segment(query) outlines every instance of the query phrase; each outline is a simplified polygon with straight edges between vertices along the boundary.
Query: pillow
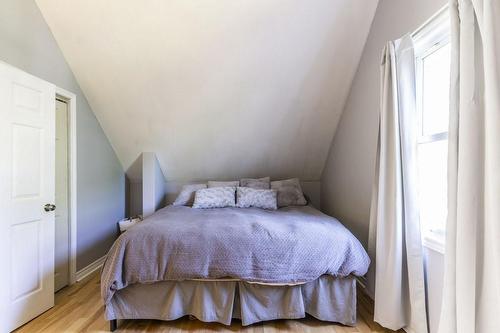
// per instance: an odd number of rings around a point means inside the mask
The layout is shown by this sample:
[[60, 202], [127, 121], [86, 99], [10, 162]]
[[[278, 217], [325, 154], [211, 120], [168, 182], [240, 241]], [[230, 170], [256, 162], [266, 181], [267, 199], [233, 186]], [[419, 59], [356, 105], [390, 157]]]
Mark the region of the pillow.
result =
[[242, 187], [246, 187], [256, 189], [269, 189], [270, 187], [270, 177], [263, 177], [265, 178], [253, 179], [245, 178], [240, 180], [240, 186]]
[[303, 206], [308, 203], [304, 197], [300, 184], [298, 177], [292, 179], [271, 182], [271, 189], [277, 190], [277, 195], [278, 207], [295, 206]]
[[183, 205], [192, 206], [194, 199], [195, 192], [200, 189], [206, 189], [208, 185], [204, 184], [190, 184], [182, 186], [182, 187], [181, 191], [173, 203], [174, 206], [181, 206]]
[[192, 208], [214, 208], [235, 207], [235, 187], [213, 187], [215, 188], [200, 189], [195, 192], [195, 197], [194, 202]]
[[208, 181], [208, 188], [223, 187], [235, 187], [235, 188], [239, 186], [239, 181]]
[[264, 209], [277, 210], [277, 194], [276, 190], [268, 189], [255, 189], [247, 187], [237, 187], [237, 207], [244, 208], [255, 207]]

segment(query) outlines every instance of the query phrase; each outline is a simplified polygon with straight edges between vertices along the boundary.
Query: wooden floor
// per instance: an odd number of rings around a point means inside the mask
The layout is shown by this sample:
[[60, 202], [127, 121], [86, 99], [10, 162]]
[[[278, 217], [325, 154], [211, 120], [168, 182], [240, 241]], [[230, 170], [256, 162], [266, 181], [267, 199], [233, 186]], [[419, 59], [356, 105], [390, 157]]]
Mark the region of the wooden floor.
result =
[[[209, 324], [187, 318], [168, 322], [148, 320], [127, 320], [118, 322], [118, 329], [114, 332], [168, 332], [172, 333], [189, 332], [233, 332], [242, 331], [250, 333], [293, 332], [306, 332], [331, 333], [358, 332], [362, 333], [375, 332], [393, 332], [385, 329], [373, 322], [372, 303], [367, 297], [359, 293], [358, 302], [358, 322], [356, 327], [349, 327], [320, 321], [310, 317], [299, 320], [281, 320], [255, 324], [247, 327], [242, 327], [240, 321], [234, 320], [232, 326], [226, 326], [219, 324]], [[100, 296], [99, 278], [96, 273], [85, 280], [74, 285], [63, 289], [56, 294], [56, 306], [15, 331], [20, 332], [109, 332], [109, 322], [104, 319], [103, 306]]]

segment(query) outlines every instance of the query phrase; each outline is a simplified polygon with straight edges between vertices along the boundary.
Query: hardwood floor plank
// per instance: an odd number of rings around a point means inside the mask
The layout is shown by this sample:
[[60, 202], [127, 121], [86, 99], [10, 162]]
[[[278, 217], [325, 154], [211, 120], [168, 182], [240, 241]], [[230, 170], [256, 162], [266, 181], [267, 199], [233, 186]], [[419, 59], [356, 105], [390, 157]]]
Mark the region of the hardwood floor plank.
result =
[[[204, 333], [226, 332], [267, 333], [299, 332], [312, 333], [359, 333], [394, 332], [383, 328], [373, 321], [373, 303], [364, 293], [358, 292], [358, 321], [356, 327], [349, 327], [338, 324], [320, 321], [310, 316], [299, 320], [280, 320], [265, 322], [243, 327], [240, 320], [233, 320], [231, 327], [216, 323], [205, 323], [185, 317], [174, 321], [140, 320], [119, 320], [117, 333], [142, 333], [146, 332], [179, 333], [189, 332]], [[109, 332], [109, 322], [104, 319], [104, 308], [100, 295], [99, 277], [97, 273], [70, 287], [64, 288], [56, 294], [55, 306], [14, 332], [25, 333], [45, 332], [49, 333], [62, 332]]]

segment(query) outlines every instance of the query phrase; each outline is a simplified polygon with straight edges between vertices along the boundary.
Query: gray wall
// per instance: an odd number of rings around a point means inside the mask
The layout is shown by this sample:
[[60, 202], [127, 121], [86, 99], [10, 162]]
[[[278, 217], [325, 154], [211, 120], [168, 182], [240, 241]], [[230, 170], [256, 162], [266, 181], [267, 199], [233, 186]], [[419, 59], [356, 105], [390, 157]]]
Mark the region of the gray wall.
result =
[[78, 209], [77, 232], [77, 270], [81, 269], [105, 254], [116, 237], [116, 222], [125, 215], [125, 182], [124, 173], [114, 151], [94, 115], [41, 14], [34, 0], [2, 0], [0, 4], [0, 59], [27, 72], [77, 94], [77, 172], [78, 184], [77, 201]]
[[380, 0], [356, 75], [337, 130], [333, 140], [329, 155], [322, 177], [322, 191], [321, 198], [322, 208], [325, 212], [342, 220], [362, 242], [366, 247], [368, 239], [369, 214], [371, 199], [371, 192], [374, 172], [379, 104], [379, 63], [383, 47], [387, 41], [396, 39], [408, 32], [412, 32], [446, 4], [446, 0]]

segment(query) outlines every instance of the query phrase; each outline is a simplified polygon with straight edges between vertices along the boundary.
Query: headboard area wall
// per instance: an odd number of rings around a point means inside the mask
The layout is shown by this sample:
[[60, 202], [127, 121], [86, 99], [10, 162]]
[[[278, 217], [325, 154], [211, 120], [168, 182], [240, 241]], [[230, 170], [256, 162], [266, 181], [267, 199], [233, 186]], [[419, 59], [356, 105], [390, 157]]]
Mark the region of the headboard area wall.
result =
[[[182, 186], [188, 184], [203, 183], [207, 183], [208, 180], [185, 181], [178, 181], [166, 180], [155, 153], [151, 152], [143, 152], [135, 161], [131, 167], [127, 172], [127, 199], [126, 211], [128, 217], [139, 215], [147, 216], [153, 213], [157, 210], [173, 202], [181, 190]], [[320, 181], [301, 181], [301, 186], [304, 193], [314, 207], [320, 209], [320, 194], [321, 190]], [[236, 180], [240, 179], [236, 177], [231, 179], [212, 179], [215, 180]], [[275, 181], [280, 179], [271, 179]]]
[[[143, 184], [142, 180], [129, 180], [128, 185], [128, 192], [127, 217], [143, 214]], [[179, 193], [183, 185], [195, 183], [203, 183], [207, 181], [177, 182], [179, 181], [166, 181], [164, 186], [165, 192], [165, 199], [163, 206], [157, 207], [159, 208], [172, 203]], [[320, 181], [302, 181], [301, 184], [303, 191], [308, 198], [313, 206], [319, 209], [320, 207]]]
[[[312, 205], [318, 208], [320, 207], [320, 181], [301, 181], [301, 186], [303, 191], [309, 199]], [[187, 184], [200, 183], [206, 183], [206, 181], [185, 182], [167, 181], [165, 186], [166, 194], [166, 204], [170, 204], [174, 201], [181, 189], [183, 185]]]

